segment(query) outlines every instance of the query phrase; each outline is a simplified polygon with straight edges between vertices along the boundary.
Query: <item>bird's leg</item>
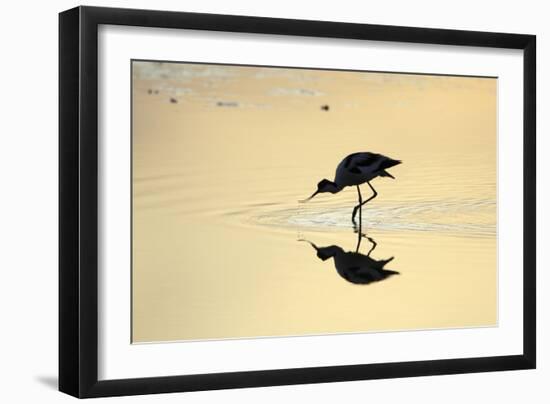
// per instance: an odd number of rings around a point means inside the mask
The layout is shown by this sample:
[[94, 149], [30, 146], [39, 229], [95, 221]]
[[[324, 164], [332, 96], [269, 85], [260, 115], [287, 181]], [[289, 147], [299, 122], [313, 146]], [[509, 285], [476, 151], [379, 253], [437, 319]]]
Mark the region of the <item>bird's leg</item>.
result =
[[367, 257], [369, 257], [372, 251], [376, 248], [377, 244], [371, 237], [365, 236], [372, 244], [372, 246], [368, 253], [367, 252]]
[[377, 192], [370, 183], [368, 180], [367, 183], [373, 192], [373, 195], [366, 200], [361, 203], [360, 206], [361, 206], [365, 204], [376, 197], [378, 194]]
[[354, 225], [356, 225], [355, 218], [358, 209], [360, 212], [360, 218], [362, 212], [361, 207], [376, 197], [378, 194], [377, 192], [370, 183], [368, 180], [367, 183], [373, 192], [373, 194], [369, 198], [364, 201], [362, 201], [362, 199], [359, 186], [357, 186], [358, 191], [359, 195], [359, 203], [356, 207], [355, 205], [352, 216], [352, 221]]
[[356, 247], [356, 253], [358, 253], [361, 243], [362, 236], [360, 232], [358, 232], [358, 239]]
[[359, 225], [358, 232], [360, 236], [362, 233], [362, 204], [360, 201], [359, 208]]
[[371, 241], [372, 246], [371, 248], [366, 255], [368, 258], [372, 252], [377, 246], [377, 244], [374, 239], [370, 237], [363, 233], [359, 232], [358, 235], [358, 241], [356, 249], [356, 254], [359, 250], [362, 238], [365, 238], [369, 240], [370, 243]]
[[358, 198], [359, 204], [354, 207], [352, 215], [352, 221], [355, 226], [356, 224], [355, 217], [358, 209], [359, 209], [362, 203], [362, 197], [359, 186], [357, 184]]

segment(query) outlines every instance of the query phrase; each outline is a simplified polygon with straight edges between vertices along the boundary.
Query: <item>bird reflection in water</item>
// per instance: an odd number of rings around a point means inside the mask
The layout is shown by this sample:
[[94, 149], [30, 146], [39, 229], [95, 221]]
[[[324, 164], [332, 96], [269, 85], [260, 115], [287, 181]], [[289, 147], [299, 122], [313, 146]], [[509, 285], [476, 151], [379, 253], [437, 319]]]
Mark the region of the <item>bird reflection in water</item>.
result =
[[[370, 255], [377, 246], [376, 242], [371, 238], [358, 231], [358, 242], [355, 252], [345, 252], [341, 247], [334, 245], [323, 247], [319, 247], [307, 240], [301, 239], [298, 241], [304, 241], [309, 243], [316, 251], [317, 257], [324, 261], [333, 257], [335, 267], [339, 275], [350, 283], [363, 285], [384, 280], [400, 273], [392, 270], [384, 269], [385, 265], [392, 261], [395, 257], [391, 257], [387, 259], [379, 260], [370, 257]], [[361, 241], [364, 238], [371, 242], [372, 246], [366, 255], [359, 252]]]

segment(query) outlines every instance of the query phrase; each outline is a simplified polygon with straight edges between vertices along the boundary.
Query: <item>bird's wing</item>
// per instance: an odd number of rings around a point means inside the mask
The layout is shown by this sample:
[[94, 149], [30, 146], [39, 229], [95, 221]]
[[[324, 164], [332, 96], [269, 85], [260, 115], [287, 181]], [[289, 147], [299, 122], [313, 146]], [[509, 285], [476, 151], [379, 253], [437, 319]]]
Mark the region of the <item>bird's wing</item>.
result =
[[349, 168], [354, 166], [361, 162], [367, 162], [372, 160], [378, 158], [379, 155], [374, 153], [368, 152], [356, 152], [358, 153], [353, 153], [349, 155], [343, 160], [343, 164], [345, 168]]
[[360, 153], [355, 153], [347, 157], [344, 165], [349, 172], [357, 174], [363, 174], [372, 173], [378, 170], [382, 161], [384, 160], [384, 156], [375, 153], [367, 152]]
[[382, 273], [378, 270], [376, 268], [370, 267], [366, 266], [368, 267], [362, 267], [357, 273], [362, 276], [371, 278], [375, 281], [379, 281], [379, 280], [383, 279]]

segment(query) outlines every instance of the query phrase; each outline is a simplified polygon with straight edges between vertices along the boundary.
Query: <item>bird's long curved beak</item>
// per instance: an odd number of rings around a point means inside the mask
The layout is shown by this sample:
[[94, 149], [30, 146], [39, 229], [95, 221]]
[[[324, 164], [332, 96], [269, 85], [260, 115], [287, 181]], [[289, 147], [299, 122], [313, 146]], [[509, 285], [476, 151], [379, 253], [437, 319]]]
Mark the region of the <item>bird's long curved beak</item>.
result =
[[304, 203], [309, 201], [310, 200], [320, 192], [318, 190], [316, 191], [309, 197], [305, 199], [301, 200], [299, 200], [300, 203]]
[[308, 240], [304, 239], [298, 239], [298, 241], [305, 242], [309, 243], [316, 251], [318, 251], [318, 247], [313, 243]]

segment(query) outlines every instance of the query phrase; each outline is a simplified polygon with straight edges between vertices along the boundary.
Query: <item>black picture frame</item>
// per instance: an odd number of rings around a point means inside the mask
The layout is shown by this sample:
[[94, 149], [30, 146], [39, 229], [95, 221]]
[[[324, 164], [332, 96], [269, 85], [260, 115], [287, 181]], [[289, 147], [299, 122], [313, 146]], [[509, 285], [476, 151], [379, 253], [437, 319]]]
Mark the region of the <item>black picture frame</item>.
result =
[[[287, 19], [93, 7], [77, 7], [59, 14], [59, 292], [59, 391], [82, 398], [282, 385], [496, 371], [536, 368], [536, 208], [536, 137], [535, 133], [536, 109], [536, 36], [529, 35], [419, 28]], [[383, 41], [518, 49], [523, 50], [524, 71], [523, 82], [523, 203], [523, 354], [519, 355], [390, 363], [271, 370], [98, 381], [98, 58], [98, 28], [100, 24], [284, 35]]]

